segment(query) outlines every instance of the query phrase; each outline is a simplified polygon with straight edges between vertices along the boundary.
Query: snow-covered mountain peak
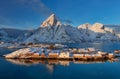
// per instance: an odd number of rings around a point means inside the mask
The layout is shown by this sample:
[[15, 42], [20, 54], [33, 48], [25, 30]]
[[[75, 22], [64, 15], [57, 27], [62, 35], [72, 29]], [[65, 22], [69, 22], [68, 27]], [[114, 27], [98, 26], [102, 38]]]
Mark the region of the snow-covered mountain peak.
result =
[[83, 24], [79, 26], [78, 25], [78, 29], [87, 29], [91, 28], [91, 24], [87, 23], [85, 24]]
[[51, 14], [53, 15], [49, 15], [51, 16], [47, 18], [41, 25], [41, 27], [56, 26], [58, 26], [62, 25], [58, 18], [55, 14]]
[[92, 28], [103, 29], [104, 29], [104, 25], [101, 23], [96, 23], [94, 24], [93, 24]]
[[101, 23], [95, 23], [95, 25], [94, 23], [90, 29], [91, 30], [95, 32], [104, 33], [105, 32], [104, 28], [105, 28], [103, 24]]

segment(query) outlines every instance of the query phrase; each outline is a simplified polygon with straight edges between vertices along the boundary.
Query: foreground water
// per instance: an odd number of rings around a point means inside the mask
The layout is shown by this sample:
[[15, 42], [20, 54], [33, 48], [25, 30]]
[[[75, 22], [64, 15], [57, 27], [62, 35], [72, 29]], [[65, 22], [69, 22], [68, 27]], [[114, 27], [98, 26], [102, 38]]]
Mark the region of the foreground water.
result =
[[[6, 60], [2, 58], [0, 58], [0, 79], [120, 79], [120, 63], [118, 60], [117, 62], [103, 61], [85, 62], [81, 61], [77, 62], [69, 61], [55, 61], [53, 60], [49, 61], [31, 60]], [[113, 52], [116, 49], [120, 49], [120, 43], [84, 43], [82, 44], [71, 44], [68, 46], [73, 47], [94, 47], [101, 50], [109, 52]], [[1, 55], [12, 52], [13, 50], [2, 48], [0, 48], [0, 55]]]

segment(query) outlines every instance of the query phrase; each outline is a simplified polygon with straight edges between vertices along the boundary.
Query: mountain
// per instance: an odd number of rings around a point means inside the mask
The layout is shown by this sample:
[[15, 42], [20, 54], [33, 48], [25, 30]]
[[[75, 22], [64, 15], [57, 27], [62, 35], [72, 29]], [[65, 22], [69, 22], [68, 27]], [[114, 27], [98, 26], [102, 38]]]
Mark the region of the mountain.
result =
[[61, 22], [59, 21], [58, 16], [57, 18], [55, 14], [53, 14], [41, 24], [41, 27], [45, 27], [52, 26], [50, 27], [55, 26], [61, 26]]
[[87, 29], [91, 28], [92, 25], [88, 23], [84, 24], [83, 24], [79, 26], [78, 25], [78, 29]]
[[24, 30], [12, 29], [8, 28], [0, 29], [0, 41], [14, 42], [18, 42], [31, 43], [31, 42], [36, 43], [76, 43], [87, 42], [104, 41], [119, 41], [120, 39], [120, 26], [109, 25], [105, 25], [101, 23], [96, 23], [92, 25], [88, 23], [80, 25], [81, 26], [76, 27], [70, 26], [72, 25], [63, 24], [55, 14], [53, 14], [44, 21], [42, 23], [38, 29], [33, 30], [29, 31], [30, 30]]
[[68, 43], [81, 42], [81, 36], [79, 35], [80, 33], [78, 29], [73, 27], [73, 26], [62, 24], [58, 18], [57, 19], [56, 15], [52, 14], [49, 18], [48, 16], [48, 20], [47, 18], [36, 31], [35, 33], [26, 40], [24, 41], [27, 42], [35, 42], [39, 43], [37, 42], [42, 43], [40, 42], [44, 43], [42, 42], [47, 43]]
[[82, 38], [84, 42], [89, 42], [97, 40], [96, 39], [96, 33], [94, 31], [90, 30], [92, 26], [91, 24], [87, 23], [85, 24], [83, 24], [77, 27], [79, 29], [80, 33], [79, 35], [83, 37]]
[[78, 26], [78, 28], [84, 36], [85, 40], [88, 41], [119, 41], [119, 38], [117, 34], [116, 34], [114, 29], [107, 27], [104, 25], [100, 23], [96, 23], [92, 25], [88, 24], [84, 24], [81, 26], [82, 25]]
[[7, 40], [11, 38], [8, 38], [8, 35], [4, 30], [0, 30], [0, 41], [9, 41]]
[[120, 38], [120, 25], [105, 25], [106, 27], [111, 28], [114, 33]]
[[92, 25], [88, 23], [84, 24], [81, 25], [77, 27], [77, 28], [70, 25], [62, 24], [59, 19], [55, 14], [53, 14], [45, 20], [40, 26], [29, 38], [25, 40], [25, 42], [29, 42], [42, 43], [76, 43], [76, 42], [78, 43], [83, 42], [98, 41], [118, 41], [119, 39], [118, 35], [115, 33], [113, 29], [109, 28], [104, 25], [100, 23], [96, 23]]
[[0, 41], [9, 42], [21, 42], [26, 39], [29, 35], [30, 34], [33, 32], [29, 30], [22, 30], [10, 28], [0, 28]]

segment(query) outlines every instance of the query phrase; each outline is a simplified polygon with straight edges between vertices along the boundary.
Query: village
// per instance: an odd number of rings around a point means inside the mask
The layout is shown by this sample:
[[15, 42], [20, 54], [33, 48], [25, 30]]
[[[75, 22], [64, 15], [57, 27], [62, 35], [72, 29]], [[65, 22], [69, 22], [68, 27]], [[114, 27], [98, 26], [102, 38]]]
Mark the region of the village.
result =
[[66, 46], [62, 45], [56, 44], [58, 45], [41, 45], [41, 47], [35, 47], [23, 48], [13, 52], [9, 54], [4, 55], [5, 58], [8, 59], [45, 59], [43, 60], [47, 59], [62, 60], [83, 60], [87, 61], [96, 60], [116, 60], [116, 57], [120, 56], [120, 50], [116, 50], [112, 53], [105, 52], [98, 50], [94, 48], [63, 48]]

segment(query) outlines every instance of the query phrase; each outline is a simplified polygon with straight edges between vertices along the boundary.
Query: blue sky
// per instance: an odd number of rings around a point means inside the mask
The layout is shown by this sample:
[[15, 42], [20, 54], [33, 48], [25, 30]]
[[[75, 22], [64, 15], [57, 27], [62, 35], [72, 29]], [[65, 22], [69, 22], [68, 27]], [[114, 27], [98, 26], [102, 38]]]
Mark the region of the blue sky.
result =
[[120, 0], [0, 0], [0, 27], [18, 28], [23, 29], [30, 29], [37, 28], [40, 26], [41, 22], [45, 20], [50, 14], [55, 13], [61, 20], [62, 21], [74, 25], [72, 26], [77, 26], [81, 24], [87, 23], [91, 23], [92, 24], [96, 22], [99, 22], [105, 24], [114, 24], [119, 25], [120, 23]]

